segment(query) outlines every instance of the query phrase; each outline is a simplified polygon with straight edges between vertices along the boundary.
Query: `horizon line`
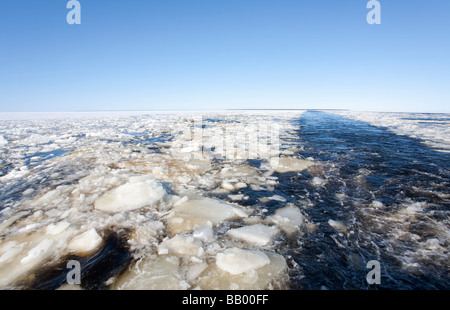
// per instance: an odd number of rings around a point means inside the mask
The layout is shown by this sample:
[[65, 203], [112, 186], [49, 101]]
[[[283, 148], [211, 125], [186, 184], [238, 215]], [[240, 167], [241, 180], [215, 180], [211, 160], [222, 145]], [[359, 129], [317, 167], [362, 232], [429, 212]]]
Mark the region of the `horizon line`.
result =
[[427, 114], [440, 113], [448, 114], [450, 112], [436, 111], [392, 111], [370, 110], [339, 109], [335, 108], [234, 108], [228, 108], [226, 109], [166, 109], [148, 109], [150, 110], [141, 109], [125, 110], [127, 109], [101, 110], [81, 110], [59, 111], [0, 111], [1, 114], [6, 113], [78, 113], [101, 112], [184, 112], [207, 111], [273, 111], [341, 111], [364, 112], [369, 112], [392, 113], [423, 113]]

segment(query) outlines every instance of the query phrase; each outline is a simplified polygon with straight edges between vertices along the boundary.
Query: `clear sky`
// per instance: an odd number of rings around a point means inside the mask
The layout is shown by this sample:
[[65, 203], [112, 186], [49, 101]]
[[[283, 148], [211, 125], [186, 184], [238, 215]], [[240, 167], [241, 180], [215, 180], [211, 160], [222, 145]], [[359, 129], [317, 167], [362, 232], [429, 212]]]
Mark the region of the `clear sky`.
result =
[[370, 25], [366, 23], [367, 0], [113, 0], [81, 0], [81, 25], [70, 25], [66, 23], [67, 0], [1, 0], [0, 7], [0, 111], [155, 110], [223, 109], [244, 108], [339, 108], [356, 110], [450, 112], [450, 0], [381, 0], [381, 25]]

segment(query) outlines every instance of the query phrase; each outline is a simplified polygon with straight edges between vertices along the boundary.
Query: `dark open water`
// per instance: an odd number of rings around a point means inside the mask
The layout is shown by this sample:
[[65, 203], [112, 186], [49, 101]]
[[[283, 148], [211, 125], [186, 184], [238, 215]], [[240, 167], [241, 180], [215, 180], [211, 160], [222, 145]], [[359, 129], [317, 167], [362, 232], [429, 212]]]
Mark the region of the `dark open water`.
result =
[[[299, 154], [305, 157], [313, 157], [326, 165], [314, 173], [288, 174], [280, 175], [279, 191], [292, 200], [305, 199], [314, 205], [303, 209], [314, 223], [321, 223], [314, 233], [306, 234], [303, 239], [294, 243], [292, 249], [287, 250], [299, 265], [301, 270], [292, 280], [292, 289], [365, 289], [369, 288], [388, 289], [450, 289], [449, 221], [450, 209], [450, 154], [438, 152], [423, 145], [418, 140], [393, 134], [387, 130], [327, 113], [310, 111], [303, 114], [300, 120], [299, 142], [306, 147]], [[368, 286], [366, 279], [366, 262], [377, 259], [381, 265], [381, 284]], [[342, 234], [327, 224], [330, 219], [342, 222], [348, 228]], [[315, 186], [310, 183], [315, 174], [328, 181], [322, 186]], [[344, 199], [336, 198], [336, 193], [346, 194]]]

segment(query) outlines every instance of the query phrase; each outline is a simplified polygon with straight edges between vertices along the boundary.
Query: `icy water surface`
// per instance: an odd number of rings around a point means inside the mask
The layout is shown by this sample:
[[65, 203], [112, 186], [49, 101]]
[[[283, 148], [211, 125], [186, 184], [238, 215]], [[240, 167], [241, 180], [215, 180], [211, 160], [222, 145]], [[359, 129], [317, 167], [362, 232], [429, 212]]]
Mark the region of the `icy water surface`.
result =
[[[297, 262], [301, 265], [304, 277], [297, 282], [298, 288], [317, 288], [321, 285], [335, 289], [355, 289], [368, 287], [363, 275], [367, 273], [364, 262], [375, 259], [380, 262], [382, 270], [382, 282], [379, 288], [400, 289], [449, 289], [450, 258], [449, 254], [450, 156], [424, 146], [419, 140], [393, 134], [389, 131], [368, 124], [321, 112], [306, 112], [299, 121], [301, 127], [300, 142], [305, 148], [302, 156], [311, 156], [326, 164], [323, 170], [316, 172], [327, 182], [318, 188], [309, 185], [309, 179], [314, 176], [309, 172], [305, 172], [300, 176], [294, 175], [289, 178], [292, 183], [285, 191], [306, 196], [314, 206], [305, 210], [312, 221], [321, 224], [316, 232], [307, 236], [295, 257]], [[345, 227], [342, 231], [336, 231], [325, 223], [331, 219], [343, 223]]]
[[[194, 113], [143, 113], [72, 118], [0, 121], [0, 287], [20, 289], [394, 289], [450, 289], [449, 230], [450, 184], [448, 114], [434, 115], [387, 113], [292, 111], [229, 111]], [[381, 266], [381, 285], [368, 285], [366, 262], [377, 259]], [[67, 285], [67, 261], [79, 261], [81, 268], [81, 285]]]

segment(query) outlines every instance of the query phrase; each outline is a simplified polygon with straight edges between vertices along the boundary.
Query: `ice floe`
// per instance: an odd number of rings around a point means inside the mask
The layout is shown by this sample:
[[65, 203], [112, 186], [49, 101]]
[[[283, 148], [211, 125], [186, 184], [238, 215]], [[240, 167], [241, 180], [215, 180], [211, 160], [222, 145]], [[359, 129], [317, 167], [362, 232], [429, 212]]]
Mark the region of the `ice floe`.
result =
[[177, 235], [172, 238], [166, 240], [159, 244], [158, 251], [159, 254], [166, 254], [170, 253], [173, 254], [191, 256], [195, 256], [199, 257], [203, 256], [204, 252], [201, 241], [191, 236]]
[[202, 289], [219, 289], [223, 290], [252, 289], [258, 289], [285, 288], [287, 283], [287, 265], [284, 257], [275, 253], [232, 248], [217, 254], [216, 264], [210, 266], [199, 276], [198, 287]]
[[111, 212], [116, 212], [139, 209], [145, 206], [154, 204], [164, 197], [166, 192], [159, 182], [152, 176], [141, 176], [137, 177], [131, 177], [128, 183], [125, 184], [106, 193], [95, 202], [95, 209]]
[[304, 217], [299, 208], [292, 204], [289, 204], [288, 206], [278, 209], [275, 212], [270, 218], [270, 220], [279, 226], [281, 230], [283, 230], [286, 234], [290, 236], [299, 231], [304, 223]]
[[[13, 288], [20, 285], [24, 279], [35, 277], [42, 269], [74, 255], [87, 259], [108, 246], [106, 236], [111, 230], [126, 239], [127, 248], [132, 254], [130, 265], [124, 272], [108, 279], [107, 285], [113, 289], [265, 289], [290, 287], [287, 279], [288, 265], [277, 245], [281, 239], [300, 231], [304, 222], [300, 209], [293, 205], [268, 216], [262, 204], [274, 201], [284, 206], [288, 198], [272, 193], [278, 184], [278, 173], [302, 171], [319, 163], [314, 161], [295, 158], [298, 149], [288, 140], [295, 137], [297, 126], [290, 121], [302, 114], [287, 112], [269, 113], [249, 112], [218, 114], [211, 113], [195, 114], [186, 113], [111, 115], [107, 117], [81, 115], [73, 118], [56, 115], [54, 119], [43, 118], [31, 121], [17, 121], [19, 126], [10, 126], [8, 121], [0, 121], [0, 163], [2, 188], [16, 190], [12, 194], [0, 188], [3, 199], [0, 209], [0, 288]], [[259, 147], [254, 155], [242, 146], [253, 144], [255, 135], [270, 138], [275, 126], [280, 139]], [[192, 127], [192, 119], [204, 118], [203, 139], [192, 140], [200, 127]], [[233, 134], [234, 144], [229, 143], [219, 132]], [[249, 204], [249, 194], [262, 192], [255, 201]], [[184, 156], [195, 152], [202, 156]]]
[[275, 171], [279, 173], [293, 172], [297, 172], [302, 171], [316, 164], [315, 162], [308, 160], [301, 159], [293, 157], [281, 157], [278, 162], [274, 167]]
[[270, 263], [270, 260], [264, 252], [256, 251], [244, 250], [235, 248], [225, 250], [223, 253], [218, 253], [216, 257], [216, 264], [220, 269], [229, 273], [233, 275], [236, 275], [251, 271], [262, 267]]
[[347, 227], [342, 222], [331, 219], [328, 222], [329, 225], [338, 231], [342, 233], [345, 233], [347, 231]]
[[248, 217], [248, 215], [242, 207], [236, 206], [210, 198], [199, 199], [189, 200], [176, 206], [172, 210], [173, 213], [167, 218], [168, 228], [171, 234], [176, 234], [185, 231], [192, 231], [199, 227], [207, 225], [215, 226], [226, 220], [242, 218]]
[[270, 243], [275, 235], [276, 235], [278, 230], [276, 228], [268, 226], [261, 224], [256, 224], [254, 225], [246, 226], [239, 228], [234, 229], [230, 229], [227, 233], [230, 237], [238, 239], [244, 241], [248, 243], [257, 245], [264, 246]]
[[102, 243], [103, 239], [97, 232], [94, 228], [93, 228], [81, 234], [76, 236], [69, 242], [68, 247], [68, 251], [75, 254], [82, 256], [88, 255], [99, 248]]

